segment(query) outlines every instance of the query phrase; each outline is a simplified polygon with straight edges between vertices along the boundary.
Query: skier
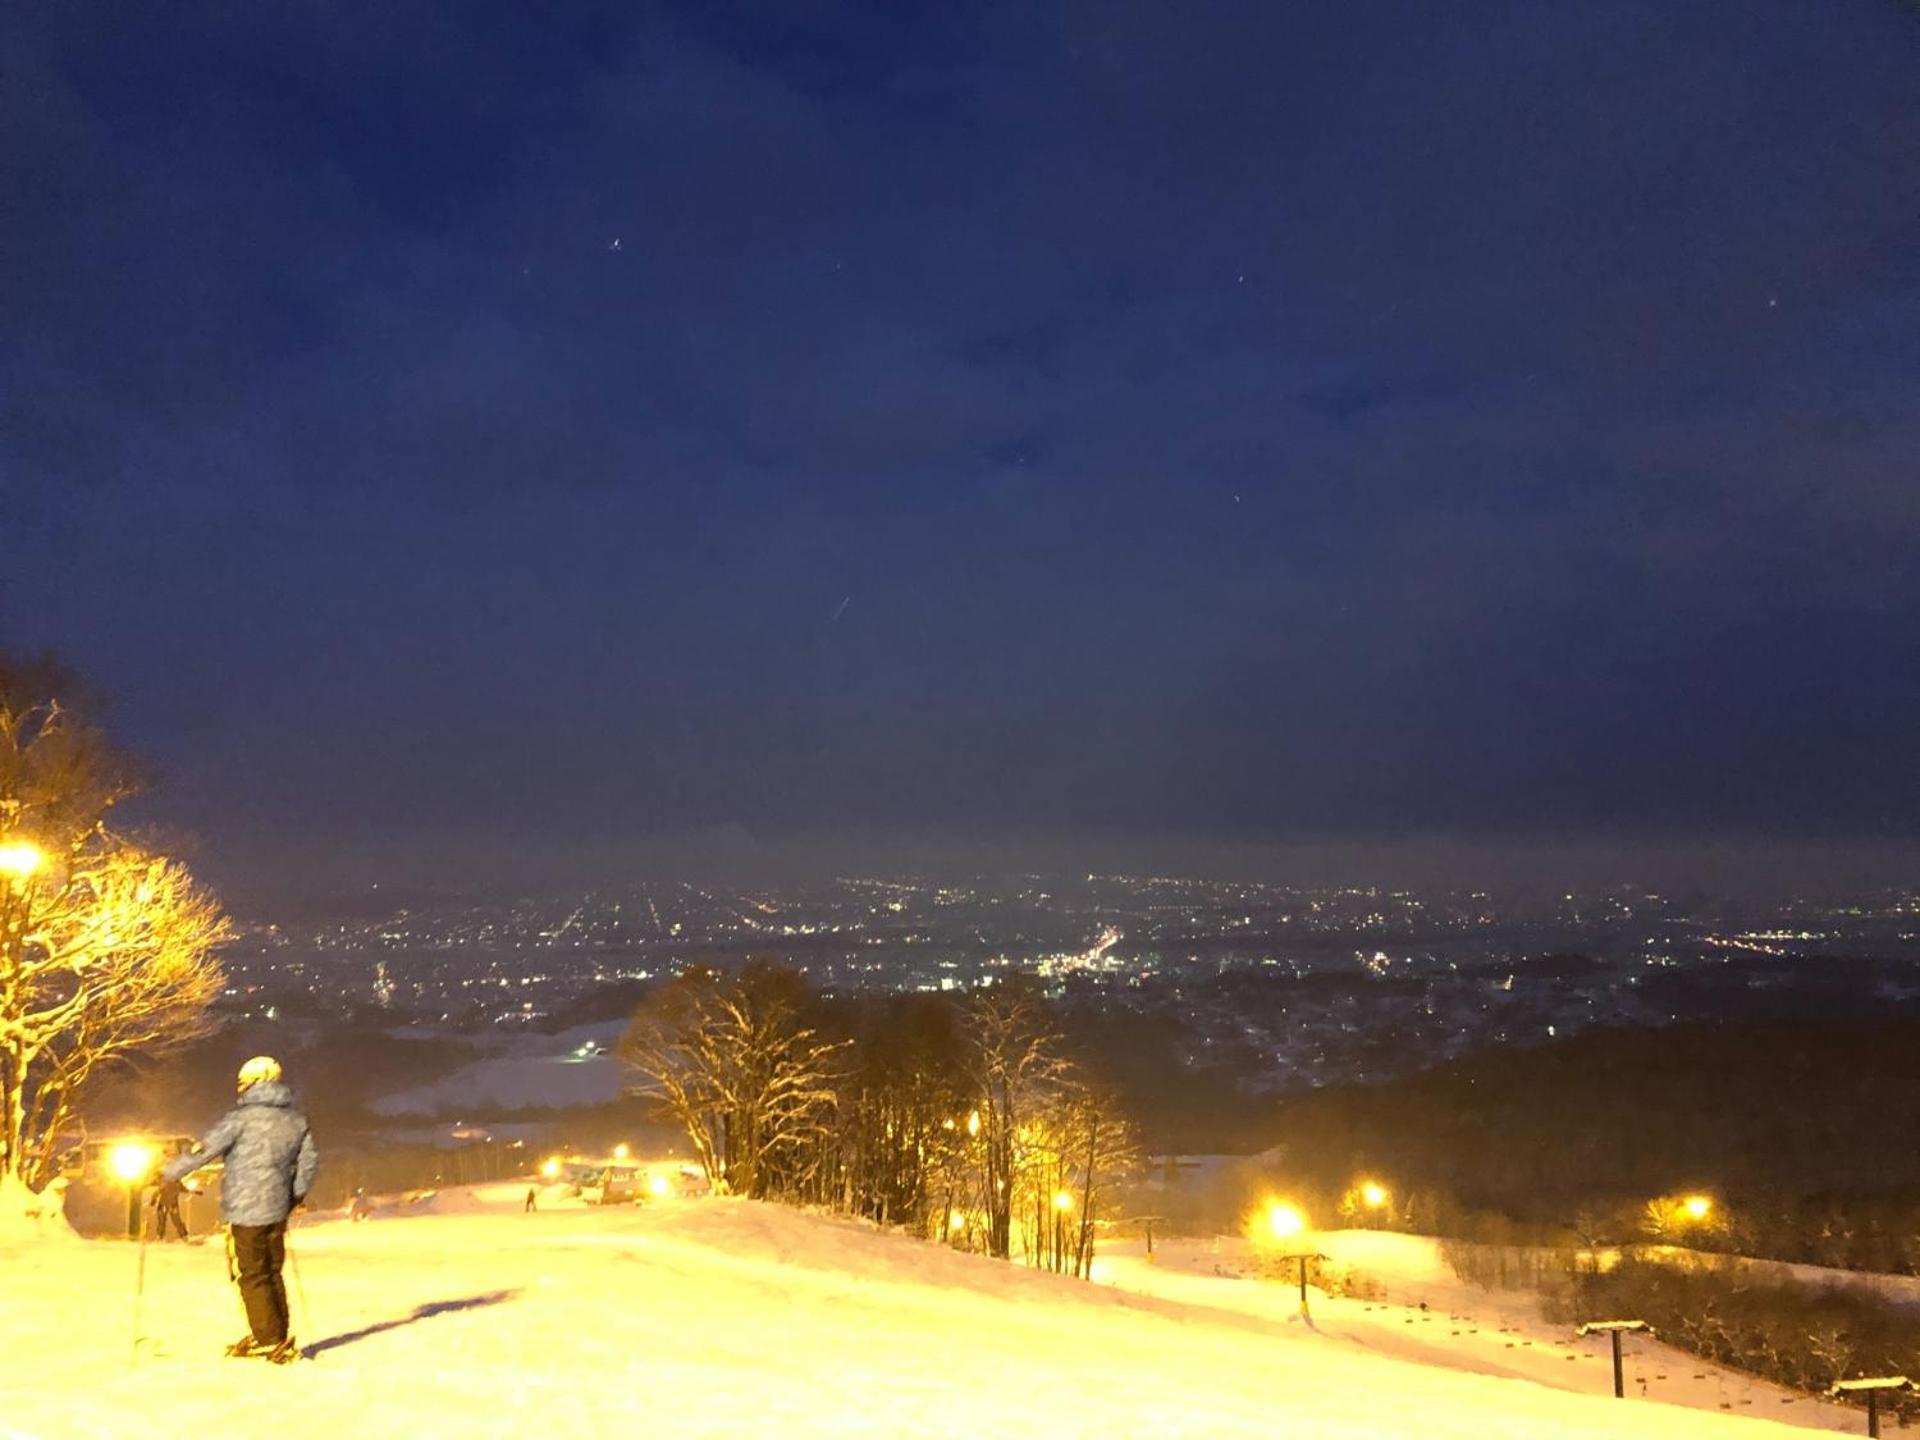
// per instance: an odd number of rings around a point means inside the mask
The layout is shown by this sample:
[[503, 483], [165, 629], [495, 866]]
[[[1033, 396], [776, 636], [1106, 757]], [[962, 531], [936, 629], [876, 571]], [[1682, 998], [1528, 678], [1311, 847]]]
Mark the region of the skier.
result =
[[190, 1237], [181, 1212], [180, 1199], [182, 1188], [180, 1182], [162, 1179], [156, 1186], [152, 1202], [155, 1216], [154, 1227], [158, 1238], [162, 1243], [167, 1240], [170, 1226], [177, 1229], [180, 1239], [184, 1241]]
[[217, 1159], [226, 1160], [220, 1205], [228, 1230], [229, 1270], [241, 1290], [251, 1333], [228, 1348], [229, 1356], [259, 1355], [280, 1364], [299, 1356], [289, 1329], [288, 1303], [282, 1275], [287, 1221], [292, 1209], [303, 1204], [314, 1179], [318, 1158], [306, 1116], [295, 1108], [278, 1061], [262, 1055], [246, 1062], [238, 1073], [238, 1105], [207, 1134], [199, 1148], [168, 1163], [161, 1172], [162, 1182], [177, 1182], [190, 1172]]

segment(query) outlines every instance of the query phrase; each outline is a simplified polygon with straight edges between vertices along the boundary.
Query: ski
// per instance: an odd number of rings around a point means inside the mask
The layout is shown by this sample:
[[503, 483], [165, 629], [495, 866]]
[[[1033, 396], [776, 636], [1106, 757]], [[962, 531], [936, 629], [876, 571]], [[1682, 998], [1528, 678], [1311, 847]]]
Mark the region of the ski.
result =
[[250, 1340], [242, 1340], [226, 1347], [224, 1354], [229, 1358], [262, 1360], [270, 1364], [285, 1365], [310, 1358], [303, 1354], [294, 1340], [290, 1339], [275, 1346], [256, 1347]]

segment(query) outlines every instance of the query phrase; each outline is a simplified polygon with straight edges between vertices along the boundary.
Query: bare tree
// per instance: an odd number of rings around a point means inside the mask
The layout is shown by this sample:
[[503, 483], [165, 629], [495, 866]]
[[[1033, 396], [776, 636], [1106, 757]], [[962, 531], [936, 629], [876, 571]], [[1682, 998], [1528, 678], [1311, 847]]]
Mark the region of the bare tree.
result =
[[688, 1135], [714, 1189], [761, 1198], [776, 1190], [794, 1192], [809, 1184], [824, 1156], [836, 1094], [835, 1059], [839, 1047], [800, 1022], [805, 985], [789, 971], [754, 964], [736, 976], [722, 978], [709, 971], [689, 972], [662, 988], [636, 1016], [620, 1046], [621, 1057], [643, 1077], [642, 1087]]
[[1103, 1088], [1090, 1087], [1077, 1094], [1069, 1110], [1069, 1154], [1077, 1167], [1078, 1221], [1069, 1268], [1074, 1275], [1090, 1279], [1097, 1225], [1107, 1219], [1108, 1200], [1121, 1181], [1141, 1166], [1142, 1158], [1136, 1130], [1113, 1094]]
[[1044, 1137], [1031, 1125], [1069, 1076], [1070, 1064], [1059, 1052], [1059, 1040], [1039, 993], [1029, 984], [1016, 982], [996, 985], [978, 993], [968, 1011], [969, 1059], [978, 1108], [983, 1200], [987, 1224], [987, 1252], [995, 1258], [1011, 1258], [1013, 1217], [1038, 1156], [1034, 1152]]
[[617, 1048], [621, 1059], [641, 1076], [640, 1093], [654, 1100], [662, 1115], [686, 1133], [711, 1187], [718, 1193], [725, 1189], [726, 1115], [721, 1077], [727, 1064], [716, 1019], [719, 977], [708, 969], [691, 969], [654, 991], [635, 1015]]
[[842, 1084], [836, 1152], [838, 1204], [883, 1224], [899, 1224], [936, 1238], [968, 1238], [969, 1183], [965, 1121], [973, 1104], [963, 1059], [958, 1013], [949, 996], [918, 994], [849, 997], [833, 1006], [853, 1038], [850, 1066]]
[[0, 874], [0, 1190], [25, 1190], [0, 1208], [23, 1208], [50, 1177], [56, 1152], [87, 1080], [133, 1052], [157, 1050], [204, 1033], [206, 1012], [222, 981], [213, 952], [228, 931], [217, 905], [179, 864], [109, 831], [105, 815], [137, 786], [131, 765], [52, 692], [72, 678], [49, 660], [23, 664], [0, 657], [0, 840], [7, 862]]

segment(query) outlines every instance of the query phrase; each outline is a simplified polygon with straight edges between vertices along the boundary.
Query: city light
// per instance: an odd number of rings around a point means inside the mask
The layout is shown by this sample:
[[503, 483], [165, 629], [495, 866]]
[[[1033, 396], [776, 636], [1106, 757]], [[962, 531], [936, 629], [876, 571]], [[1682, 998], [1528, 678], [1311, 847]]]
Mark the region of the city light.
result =
[[539, 1174], [550, 1180], [558, 1177], [561, 1170], [560, 1160], [551, 1158], [542, 1164]]
[[154, 1146], [140, 1142], [128, 1141], [115, 1145], [109, 1155], [109, 1166], [118, 1178], [129, 1185], [135, 1184], [146, 1178], [153, 1166], [155, 1158]]
[[1389, 1198], [1389, 1192], [1376, 1182], [1368, 1181], [1361, 1185], [1361, 1198], [1367, 1207], [1378, 1209], [1385, 1205]]
[[980, 1115], [977, 1109], [968, 1114], [967, 1129], [969, 1136], [977, 1137], [980, 1132], [981, 1124]]
[[26, 841], [9, 841], [0, 844], [0, 872], [19, 882], [24, 882], [40, 869], [45, 859], [44, 853], [36, 846]]
[[1072, 1209], [1074, 1204], [1073, 1197], [1065, 1190], [1056, 1191], [1053, 1200], [1054, 1207], [1058, 1210], [1065, 1211]]
[[1268, 1208], [1266, 1215], [1266, 1226], [1270, 1234], [1276, 1239], [1291, 1239], [1303, 1233], [1307, 1227], [1306, 1218], [1298, 1208], [1285, 1202], [1274, 1202]]
[[1704, 1221], [1710, 1214], [1713, 1208], [1711, 1199], [1707, 1196], [1697, 1194], [1686, 1197], [1683, 1201], [1681, 1208], [1685, 1215], [1693, 1221]]
[[648, 1192], [656, 1198], [665, 1198], [670, 1192], [670, 1184], [666, 1176], [657, 1174], [650, 1177], [648, 1183]]
[[964, 1213], [955, 1212], [950, 1215], [948, 1223], [950, 1231], [957, 1232], [966, 1228], [968, 1222]]
[[615, 1145], [612, 1154], [615, 1159], [624, 1161], [629, 1158], [631, 1152], [630, 1147], [627, 1143], [623, 1142]]

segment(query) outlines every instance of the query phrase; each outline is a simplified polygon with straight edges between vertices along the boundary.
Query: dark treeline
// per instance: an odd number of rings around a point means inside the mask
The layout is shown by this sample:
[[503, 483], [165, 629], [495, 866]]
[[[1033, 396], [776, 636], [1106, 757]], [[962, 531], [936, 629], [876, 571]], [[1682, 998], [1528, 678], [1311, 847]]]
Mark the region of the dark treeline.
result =
[[[1406, 1079], [1298, 1096], [1281, 1107], [1280, 1136], [1290, 1168], [1335, 1195], [1361, 1172], [1391, 1180], [1400, 1224], [1424, 1231], [1483, 1239], [1600, 1244], [1663, 1241], [1787, 1261], [1920, 1274], [1920, 1021], [1898, 1020], [1871, 1024], [1712, 1026], [1596, 1031], [1547, 1047], [1489, 1051]], [[1705, 1217], [1686, 1214], [1677, 1197], [1698, 1193], [1713, 1199]]]
[[[1753, 1268], [1728, 1259], [1681, 1267], [1629, 1256], [1603, 1273], [1579, 1272], [1570, 1290], [1571, 1320], [1630, 1316], [1643, 1319], [1663, 1338], [1704, 1357], [1801, 1390], [1820, 1392], [1841, 1380], [1866, 1375], [1911, 1374], [1920, 1351], [1920, 1311], [1869, 1292], [1840, 1287], [1809, 1287], [1783, 1275], [1771, 1281]], [[1920, 1414], [1920, 1397], [1907, 1393], [1888, 1397], [1886, 1405], [1905, 1422]]]
[[793, 971], [760, 962], [733, 973], [694, 968], [653, 990], [636, 1013], [619, 1050], [659, 1108], [685, 1135], [717, 1191], [827, 1206], [1000, 1258], [1021, 1257], [1034, 1266], [1085, 1275], [1117, 1188], [1137, 1159], [1131, 1125], [1091, 1067], [1072, 1055], [1041, 992], [1018, 978], [960, 997], [928, 993], [821, 998]]

